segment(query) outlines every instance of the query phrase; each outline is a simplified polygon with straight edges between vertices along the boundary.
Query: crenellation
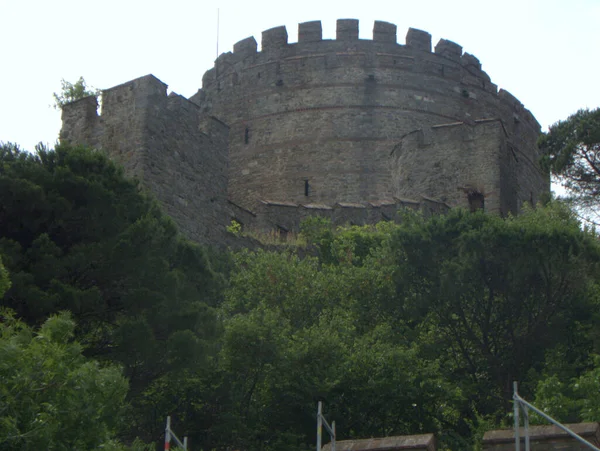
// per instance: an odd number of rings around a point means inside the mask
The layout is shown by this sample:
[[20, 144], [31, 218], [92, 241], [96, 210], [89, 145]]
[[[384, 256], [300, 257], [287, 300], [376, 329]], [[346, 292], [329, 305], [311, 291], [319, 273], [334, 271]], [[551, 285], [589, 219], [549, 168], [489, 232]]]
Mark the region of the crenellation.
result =
[[462, 66], [468, 69], [473, 68], [477, 70], [477, 71], [481, 71], [482, 67], [480, 62], [478, 58], [477, 58], [471, 54], [464, 52], [466, 53], [462, 54], [461, 61]]
[[359, 21], [356, 19], [338, 19], [336, 23], [336, 39], [339, 41], [357, 41], [359, 38]]
[[416, 50], [427, 52], [431, 52], [432, 41], [431, 34], [427, 32], [418, 29], [410, 28], [409, 29], [406, 36], [406, 46]]
[[219, 75], [227, 72], [235, 63], [237, 59], [232, 52], [225, 52], [218, 56], [215, 62], [215, 68]]
[[280, 52], [287, 46], [288, 40], [288, 35], [287, 30], [285, 26], [279, 26], [262, 32], [262, 39], [261, 44], [262, 52]]
[[397, 26], [393, 24], [387, 22], [379, 21], [375, 21], [373, 31], [373, 41], [377, 42], [396, 43], [397, 41]]
[[233, 51], [234, 55], [242, 59], [248, 56], [255, 55], [257, 52], [257, 43], [254, 37], [252, 36], [237, 42], [234, 46]]
[[453, 60], [451, 61], [461, 62], [462, 50], [462, 46], [459, 45], [451, 41], [444, 39], [440, 39], [438, 43], [435, 47], [435, 53], [441, 56]]
[[205, 72], [202, 78], [202, 89], [205, 90], [216, 81], [217, 73], [216, 68], [212, 67], [214, 68], [212, 68]]
[[498, 94], [498, 86], [490, 81], [486, 81], [484, 84], [484, 90], [489, 93], [496, 95]]
[[98, 101], [96, 96], [89, 96], [67, 104], [63, 106], [61, 116], [63, 124], [59, 137], [61, 140], [70, 141], [92, 146], [95, 145], [94, 137], [95, 131], [99, 124], [98, 107]]
[[322, 26], [321, 21], [311, 21], [298, 24], [298, 43], [309, 43], [322, 41]]
[[514, 96], [509, 92], [503, 89], [499, 89], [498, 96], [500, 100], [504, 101], [512, 106], [515, 111], [520, 110], [524, 108], [520, 101]]

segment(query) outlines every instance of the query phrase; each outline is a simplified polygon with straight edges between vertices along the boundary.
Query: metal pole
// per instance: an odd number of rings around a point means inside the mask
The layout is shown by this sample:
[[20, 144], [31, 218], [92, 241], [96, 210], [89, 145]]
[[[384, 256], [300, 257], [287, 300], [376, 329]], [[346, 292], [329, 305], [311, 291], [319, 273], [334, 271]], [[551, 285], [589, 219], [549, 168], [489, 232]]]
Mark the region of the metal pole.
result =
[[519, 408], [518, 393], [517, 389], [518, 385], [515, 380], [513, 383], [513, 391], [514, 425], [515, 449], [515, 451], [520, 451], [520, 446], [519, 425]]
[[336, 451], [336, 432], [335, 421], [333, 421], [332, 424], [332, 430], [333, 432], [331, 442], [331, 449], [332, 451]]
[[316, 449], [317, 451], [321, 451], [321, 447], [322, 439], [321, 435], [322, 431], [322, 403], [320, 400], [318, 403], [317, 425], [317, 445]]
[[515, 393], [515, 401], [516, 401], [530, 409], [550, 422], [558, 427], [581, 443], [596, 451], [600, 451], [600, 449], [595, 446], [578, 435], [554, 419], [523, 399]]
[[183, 445], [184, 450], [187, 451], [188, 437], [186, 436], [184, 436]]
[[526, 451], [530, 451], [530, 446], [529, 425], [529, 415], [527, 406], [523, 406], [524, 427], [525, 443], [525, 449]]
[[171, 434], [170, 430], [171, 418], [170, 416], [167, 416], [166, 426], [165, 433], [165, 437], [164, 450], [167, 451], [170, 449]]

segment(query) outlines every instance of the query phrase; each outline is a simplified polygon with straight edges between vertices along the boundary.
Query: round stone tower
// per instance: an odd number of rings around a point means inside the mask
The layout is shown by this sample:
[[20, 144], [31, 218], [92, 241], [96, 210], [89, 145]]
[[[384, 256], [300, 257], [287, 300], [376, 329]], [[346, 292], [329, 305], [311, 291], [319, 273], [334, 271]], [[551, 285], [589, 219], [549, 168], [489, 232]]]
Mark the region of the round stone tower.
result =
[[534, 202], [549, 189], [549, 178], [539, 169], [536, 142], [541, 128], [530, 112], [508, 92], [497, 89], [474, 56], [462, 52], [461, 45], [441, 39], [432, 53], [431, 34], [410, 28], [404, 45], [397, 44], [396, 25], [375, 21], [372, 40], [359, 40], [357, 19], [338, 20], [336, 40], [323, 40], [320, 21], [299, 24], [297, 43], [289, 43], [285, 26], [262, 32], [262, 49], [258, 53], [255, 39], [250, 37], [235, 44], [233, 52], [220, 55], [215, 64], [203, 77], [203, 88], [190, 99], [204, 110], [229, 126], [229, 199], [251, 210], [261, 200], [321, 204], [375, 202], [387, 199], [433, 197], [454, 206], [475, 207], [502, 213], [518, 212], [523, 202]]

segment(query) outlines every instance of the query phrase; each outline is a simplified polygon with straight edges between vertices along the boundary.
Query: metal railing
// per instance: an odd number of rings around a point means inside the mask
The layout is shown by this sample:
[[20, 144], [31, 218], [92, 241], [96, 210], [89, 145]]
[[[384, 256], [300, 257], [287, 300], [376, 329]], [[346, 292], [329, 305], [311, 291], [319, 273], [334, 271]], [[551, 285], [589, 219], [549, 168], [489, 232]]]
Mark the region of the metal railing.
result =
[[322, 445], [322, 426], [324, 425], [331, 438], [331, 451], [335, 451], [336, 447], [336, 442], [335, 421], [332, 422], [331, 427], [328, 423], [322, 414], [322, 402], [320, 401], [318, 402], [317, 423], [317, 443], [316, 447], [317, 451], [321, 451]]
[[170, 450], [170, 444], [173, 439], [177, 445], [182, 449], [187, 451], [187, 436], [184, 437], [183, 442], [181, 442], [171, 428], [171, 417], [167, 416], [165, 433], [165, 437], [164, 450], [166, 451]]
[[520, 449], [519, 412], [520, 408], [523, 414], [525, 447], [525, 451], [530, 451], [529, 424], [529, 410], [531, 410], [558, 427], [578, 441], [595, 451], [600, 451], [600, 449], [595, 446], [568, 428], [523, 399], [518, 395], [517, 382], [513, 382], [514, 418], [515, 451], [520, 451]]

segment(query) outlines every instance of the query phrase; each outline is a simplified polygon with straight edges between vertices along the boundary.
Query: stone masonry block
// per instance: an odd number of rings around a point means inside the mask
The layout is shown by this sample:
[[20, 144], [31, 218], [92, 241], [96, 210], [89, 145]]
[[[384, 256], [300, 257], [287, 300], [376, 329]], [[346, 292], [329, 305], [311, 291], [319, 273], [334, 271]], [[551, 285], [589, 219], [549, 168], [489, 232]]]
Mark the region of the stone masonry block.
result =
[[415, 49], [428, 52], [431, 52], [431, 35], [427, 32], [413, 28], [409, 28], [406, 37], [406, 45]]
[[280, 26], [262, 32], [262, 51], [266, 51], [271, 50], [280, 49], [286, 46], [288, 41], [288, 37], [287, 30], [285, 26]]
[[[436, 442], [433, 434], [421, 434], [423, 435], [401, 436], [396, 436], [381, 438], [376, 438], [357, 440], [351, 440], [341, 441], [336, 443], [336, 450], [341, 451], [365, 451], [378, 450], [385, 451], [408, 450], [418, 450], [436, 451]], [[331, 451], [331, 444], [328, 444], [323, 447], [323, 451]]]
[[347, 41], [358, 40], [359, 32], [359, 21], [356, 19], [337, 19], [336, 34], [336, 40]]
[[442, 56], [455, 61], [460, 62], [462, 53], [462, 46], [459, 45], [451, 41], [445, 39], [441, 39], [435, 47], [435, 53]]
[[468, 53], [464, 53], [461, 58], [461, 62], [462, 66], [468, 67], [470, 66], [474, 67], [479, 70], [481, 70], [481, 64], [479, 60], [474, 56], [473, 55]]
[[322, 40], [322, 28], [321, 21], [309, 21], [311, 22], [300, 23], [298, 26], [298, 43], [309, 42], [317, 42]]
[[233, 48], [235, 55], [245, 56], [257, 53], [257, 43], [254, 37], [249, 37], [236, 43]]
[[373, 38], [374, 41], [382, 42], [386, 42], [397, 43], [397, 26], [393, 24], [381, 21], [374, 21]]

